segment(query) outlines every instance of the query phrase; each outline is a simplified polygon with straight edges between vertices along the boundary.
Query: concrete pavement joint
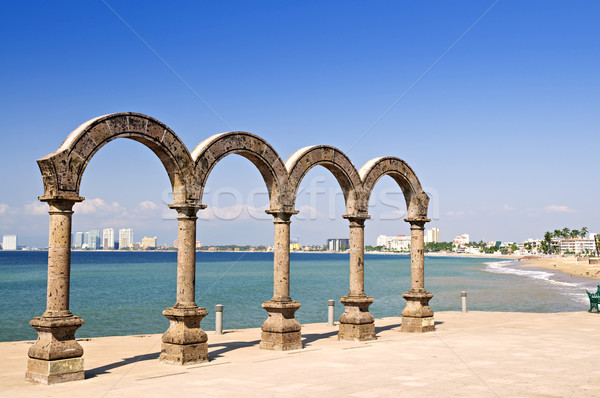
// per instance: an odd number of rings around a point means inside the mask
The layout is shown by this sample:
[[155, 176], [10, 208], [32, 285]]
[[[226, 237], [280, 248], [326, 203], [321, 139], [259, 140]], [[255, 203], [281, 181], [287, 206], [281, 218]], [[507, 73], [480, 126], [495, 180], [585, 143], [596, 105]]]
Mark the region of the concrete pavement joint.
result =
[[438, 332], [433, 332], [440, 341], [459, 361], [463, 363], [466, 368], [478, 379], [497, 397], [499, 398], [499, 395], [480, 377], [462, 358], [440, 337]]
[[187, 369], [191, 369], [207, 367], [222, 365], [227, 364], [232, 362], [230, 361], [225, 361], [227, 362], [211, 363], [203, 364], [192, 366], [187, 367]]
[[190, 373], [186, 371], [182, 372], [174, 373], [163, 375], [154, 376], [143, 378], [137, 379], [137, 381], [147, 380], [161, 378], [178, 375], [186, 374]]
[[[102, 396], [103, 397], [116, 387], [116, 386], [139, 362], [140, 364], [140, 360], [138, 359], [129, 367], [113, 385], [108, 388]], [[144, 354], [145, 355], [152, 351], [154, 347], [157, 343], [161, 341], [163, 335], [159, 335], [146, 351]]]
[[370, 348], [369, 346], [363, 345], [365, 346], [361, 346], [351, 347], [341, 348], [341, 350], [348, 350], [364, 348]]

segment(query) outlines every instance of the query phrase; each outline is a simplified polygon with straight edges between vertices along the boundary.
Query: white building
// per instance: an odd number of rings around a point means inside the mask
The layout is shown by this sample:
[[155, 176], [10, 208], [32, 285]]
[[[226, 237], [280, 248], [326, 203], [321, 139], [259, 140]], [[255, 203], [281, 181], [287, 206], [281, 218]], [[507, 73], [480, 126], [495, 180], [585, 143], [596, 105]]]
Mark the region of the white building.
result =
[[2, 246], [3, 250], [17, 250], [17, 235], [4, 235], [3, 238]]
[[133, 229], [129, 228], [125, 229], [119, 229], [119, 249], [123, 249], [128, 248], [130, 249], [133, 248], [134, 239], [133, 238]]
[[577, 254], [582, 253], [595, 253], [596, 249], [595, 240], [593, 239], [585, 239], [577, 238], [575, 239], [561, 239], [559, 244], [561, 254], [569, 253], [573, 253]]
[[107, 229], [103, 229], [103, 233], [102, 248], [106, 250], [110, 250], [114, 249], [115, 244], [114, 233], [114, 229], [112, 228], [105, 228]]
[[74, 249], [81, 249], [84, 243], [84, 233], [82, 232], [76, 232], [74, 235], [72, 245]]
[[329, 251], [341, 251], [346, 249], [349, 248], [349, 239], [328, 239], [327, 242], [327, 246]]
[[391, 250], [395, 251], [406, 252], [410, 251], [411, 243], [411, 236], [399, 235], [388, 241], [388, 248]]
[[526, 250], [531, 254], [537, 254], [540, 252], [540, 248], [542, 240], [539, 239], [535, 240], [530, 238], [522, 244], [524, 250]]
[[424, 238], [424, 242], [427, 243], [436, 243], [440, 242], [439, 233], [439, 228], [432, 228], [430, 229], [426, 229]]
[[89, 231], [84, 234], [84, 242], [82, 246], [83, 249], [96, 250], [100, 248], [101, 239], [100, 238], [100, 231], [98, 230], [91, 230], [93, 231]]
[[382, 246], [388, 250], [399, 251], [410, 251], [411, 236], [402, 235], [392, 236], [381, 235], [377, 237], [376, 244], [378, 246]]
[[454, 245], [457, 246], [464, 246], [470, 243], [470, 238], [468, 234], [464, 234], [456, 237], [455, 237], [454, 241]]
[[380, 246], [387, 247], [388, 238], [392, 238], [385, 235], [379, 235], [376, 240], [376, 246]]

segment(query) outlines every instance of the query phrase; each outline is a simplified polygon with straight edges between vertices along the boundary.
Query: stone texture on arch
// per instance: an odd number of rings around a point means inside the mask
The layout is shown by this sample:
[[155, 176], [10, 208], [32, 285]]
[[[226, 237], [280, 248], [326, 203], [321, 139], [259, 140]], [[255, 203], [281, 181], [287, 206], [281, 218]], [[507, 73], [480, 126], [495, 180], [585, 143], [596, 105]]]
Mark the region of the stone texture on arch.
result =
[[298, 188], [303, 178], [309, 170], [318, 165], [323, 166], [331, 172], [339, 183], [345, 198], [347, 214], [353, 214], [363, 211], [358, 206], [358, 199], [361, 197], [362, 185], [358, 172], [353, 164], [347, 156], [340, 150], [332, 146], [319, 145], [302, 148], [291, 155], [286, 162], [286, 168], [288, 172], [288, 179], [285, 191], [285, 207], [292, 209], [294, 208]]
[[429, 198], [422, 188], [420, 182], [411, 167], [401, 159], [396, 157], [379, 157], [369, 161], [358, 171], [363, 185], [363, 195], [361, 203], [364, 206], [368, 206], [371, 193], [375, 185], [380, 178], [387, 175], [393, 178], [400, 187], [404, 195], [407, 206], [408, 219], [426, 219], [429, 200]]
[[189, 193], [186, 193], [186, 185], [191, 185], [189, 180], [192, 175], [193, 165], [191, 156], [186, 147], [176, 134], [164, 124], [154, 118], [138, 113], [126, 112], [106, 115], [95, 118], [83, 124], [73, 131], [56, 151], [38, 160], [43, 179], [45, 198], [78, 198], [81, 180], [86, 167], [95, 153], [102, 147], [112, 140], [119, 138], [127, 138], [140, 142], [149, 148], [159, 157], [165, 168], [171, 182], [174, 194], [174, 202], [184, 202], [189, 199]]
[[290, 298], [290, 263], [289, 259], [290, 223], [299, 186], [306, 173], [318, 164], [329, 170], [339, 183], [345, 198], [347, 218], [350, 223], [350, 290], [348, 296], [341, 298], [346, 310], [340, 319], [339, 339], [370, 340], [375, 338], [374, 320], [367, 310], [373, 299], [364, 293], [364, 222], [368, 217], [368, 201], [373, 187], [382, 176], [389, 175], [398, 183], [404, 193], [408, 209], [408, 221], [411, 225], [411, 289], [402, 296], [408, 301], [403, 313], [402, 332], [423, 332], [435, 330], [432, 311], [427, 304], [433, 295], [424, 289], [424, 226], [427, 221], [428, 198], [411, 168], [400, 159], [392, 157], [377, 158], [367, 162], [359, 172], [343, 152], [331, 146], [312, 146], [298, 150], [284, 164], [275, 150], [262, 138], [246, 132], [232, 132], [215, 135], [203, 141], [190, 153], [175, 133], [162, 123], [148, 116], [135, 113], [118, 113], [99, 117], [86, 122], [71, 133], [56, 152], [38, 160], [44, 183], [44, 196], [39, 199], [49, 204], [50, 228], [49, 238], [47, 299], [46, 312], [40, 317], [36, 317], [29, 323], [38, 333], [38, 339], [29, 351], [27, 379], [45, 384], [84, 379], [83, 351], [73, 335], [84, 321], [69, 311], [71, 252], [71, 223], [73, 204], [84, 199], [79, 196], [81, 179], [87, 165], [95, 153], [107, 143], [117, 138], [128, 138], [139, 142], [151, 149], [161, 160], [169, 176], [174, 194], [174, 203], [169, 206], [178, 212], [177, 302], [162, 313], [171, 321], [169, 328], [162, 336], [160, 362], [184, 364], [208, 361], [207, 337], [199, 323], [207, 312], [195, 303], [195, 253], [197, 211], [205, 207], [201, 202], [204, 188], [210, 172], [223, 157], [233, 153], [245, 157], [257, 167], [267, 186], [274, 223], [274, 296], [262, 305], [269, 315], [262, 327], [261, 348], [283, 350], [302, 348], [301, 327], [294, 315], [300, 304]]
[[211, 136], [196, 146], [191, 155], [195, 165], [194, 173], [196, 184], [195, 190], [199, 201], [201, 201], [205, 185], [209, 175], [213, 168], [221, 159], [230, 154], [237, 154], [251, 161], [257, 168], [265, 181], [270, 198], [271, 210], [281, 210], [281, 190], [287, 178], [287, 172], [283, 162], [273, 147], [260, 137], [246, 132], [229, 132]]

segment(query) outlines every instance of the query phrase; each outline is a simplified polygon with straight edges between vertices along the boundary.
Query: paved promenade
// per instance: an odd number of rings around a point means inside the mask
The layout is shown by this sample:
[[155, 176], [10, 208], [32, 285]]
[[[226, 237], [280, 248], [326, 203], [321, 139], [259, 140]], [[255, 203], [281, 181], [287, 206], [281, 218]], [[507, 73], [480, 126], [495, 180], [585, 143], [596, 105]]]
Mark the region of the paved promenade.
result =
[[512, 397], [600, 397], [600, 315], [583, 312], [548, 314], [473, 312], [466, 314], [455, 312], [440, 312], [435, 314], [437, 332], [422, 334], [406, 334], [397, 332], [402, 318], [376, 319], [377, 340], [372, 342], [336, 341], [337, 329], [323, 324], [303, 325], [304, 349], [286, 352], [263, 351], [258, 348], [260, 329], [232, 331], [220, 336], [209, 331], [210, 363], [183, 367], [159, 364], [157, 359], [160, 349], [160, 335], [95, 338], [83, 341], [86, 375], [87, 380], [48, 386], [31, 384], [24, 379], [29, 342], [0, 342], [0, 396], [9, 397], [248, 397]]

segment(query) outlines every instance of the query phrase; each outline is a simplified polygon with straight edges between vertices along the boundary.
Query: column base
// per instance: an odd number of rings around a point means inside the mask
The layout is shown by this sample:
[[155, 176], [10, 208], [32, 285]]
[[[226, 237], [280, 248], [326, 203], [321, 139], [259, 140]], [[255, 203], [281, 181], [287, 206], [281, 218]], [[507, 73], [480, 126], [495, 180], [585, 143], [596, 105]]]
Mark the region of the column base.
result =
[[430, 332], [435, 331], [435, 327], [434, 318], [432, 317], [417, 318], [413, 317], [404, 317], [403, 315], [400, 331], [407, 333], [419, 333]]
[[267, 350], [284, 351], [302, 349], [303, 347], [301, 337], [301, 332], [278, 333], [276, 332], [262, 332], [261, 337], [260, 348]]
[[31, 358], [28, 359], [27, 368], [25, 379], [37, 383], [46, 384], [46, 385], [79, 380], [84, 380], [85, 376], [84, 371], [84, 359], [80, 357], [74, 358], [55, 360], [43, 360]]
[[83, 354], [83, 349], [74, 336], [77, 329], [84, 324], [84, 320], [77, 316], [59, 317], [34, 317], [29, 324], [37, 331], [38, 335], [37, 341], [29, 348], [28, 355], [30, 358], [48, 361], [81, 357]]
[[340, 323], [339, 328], [338, 336], [338, 340], [366, 341], [376, 340], [375, 328], [374, 324], [365, 324], [361, 325], [345, 324]]
[[301, 307], [301, 304], [295, 301], [287, 301], [283, 302], [271, 301], [266, 301], [261, 306], [267, 311], [269, 316], [262, 326], [260, 349], [283, 351], [301, 349], [302, 347], [301, 330], [301, 326], [294, 317], [294, 313]]
[[181, 345], [177, 344], [165, 343], [161, 343], [161, 353], [159, 357], [160, 363], [179, 365], [187, 365], [206, 362], [209, 362], [208, 348], [208, 344], [204, 343]]
[[400, 331], [408, 333], [418, 333], [435, 331], [435, 324], [433, 316], [434, 315], [433, 311], [428, 304], [433, 295], [431, 293], [424, 291], [410, 291], [403, 294], [403, 296], [407, 302], [405, 309], [401, 312], [403, 317]]
[[339, 327], [338, 340], [370, 341], [376, 339], [374, 323], [374, 317], [369, 313], [368, 308], [375, 300], [371, 297], [367, 296], [355, 297], [349, 297], [347, 296], [340, 299], [341, 303], [345, 305], [345, 311], [341, 316], [339, 320]]
[[167, 331], [163, 334], [162, 338], [161, 353], [158, 361], [162, 363], [184, 365], [205, 362], [209, 361], [208, 348], [207, 344], [208, 336], [200, 327], [200, 321], [209, 313], [203, 308], [168, 308], [163, 311], [163, 315], [169, 319], [170, 325]]

